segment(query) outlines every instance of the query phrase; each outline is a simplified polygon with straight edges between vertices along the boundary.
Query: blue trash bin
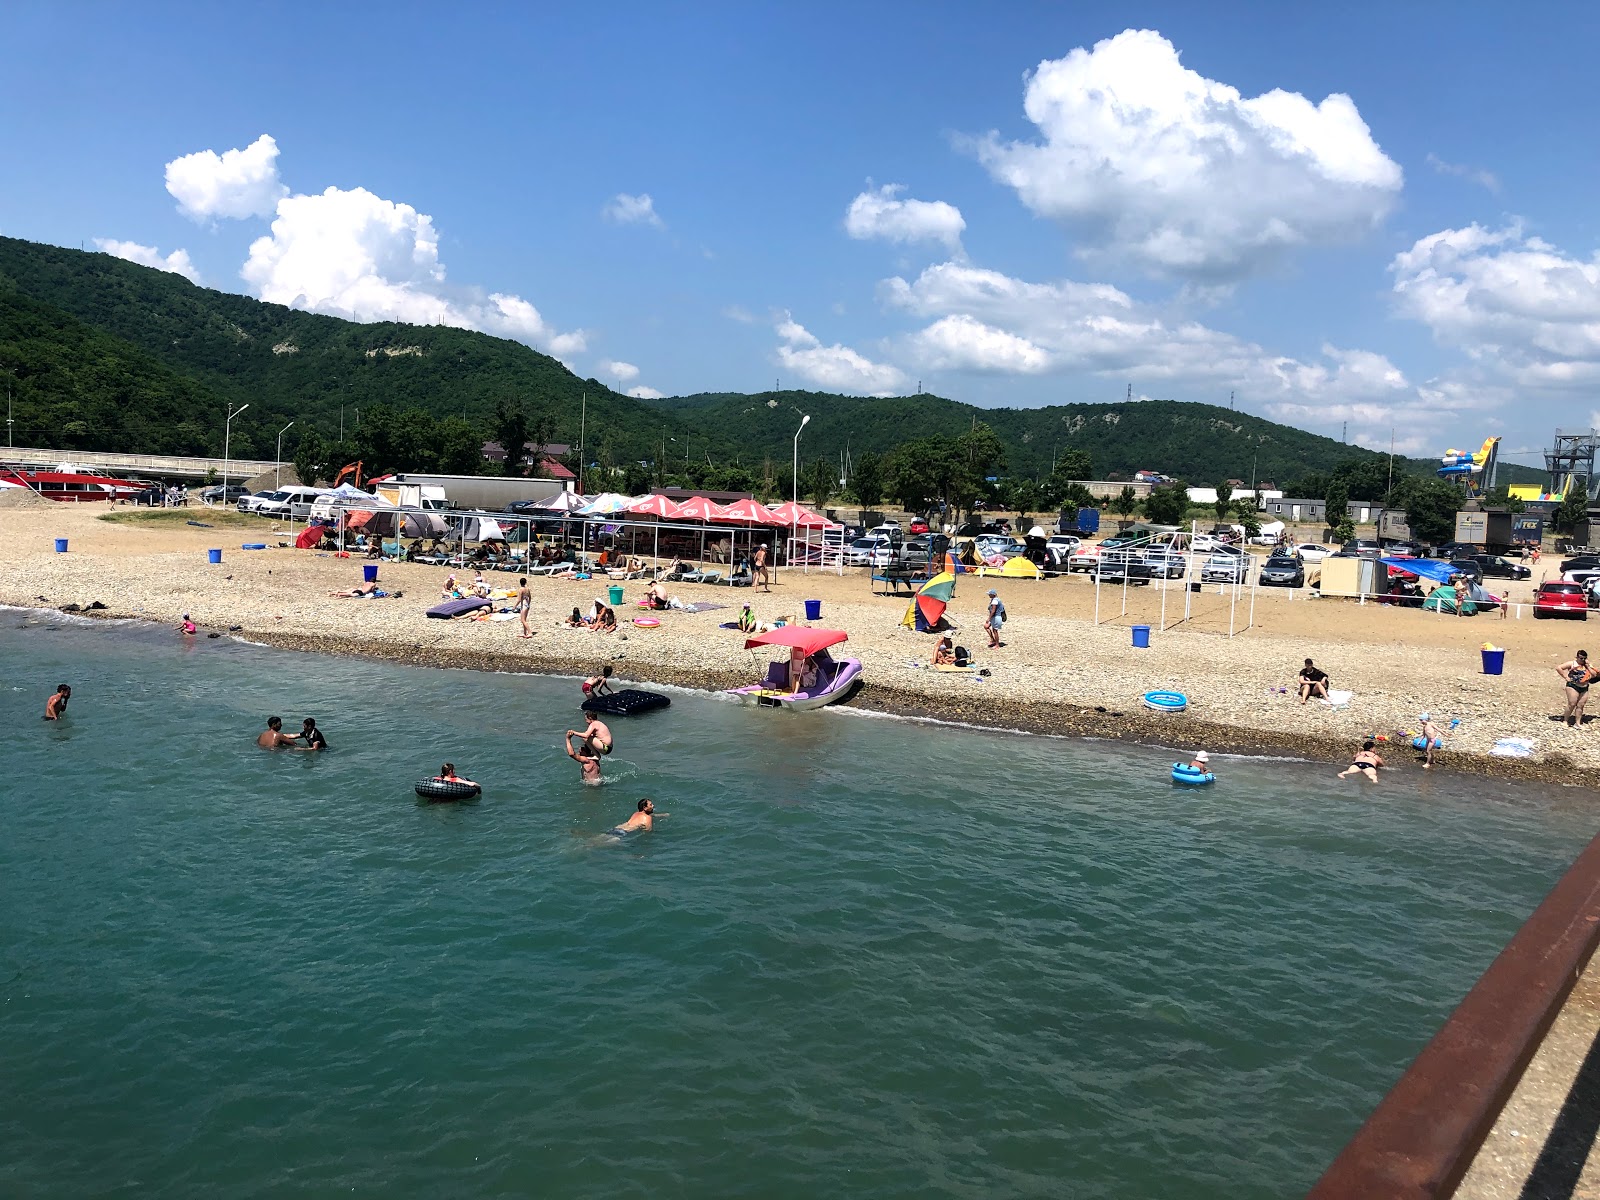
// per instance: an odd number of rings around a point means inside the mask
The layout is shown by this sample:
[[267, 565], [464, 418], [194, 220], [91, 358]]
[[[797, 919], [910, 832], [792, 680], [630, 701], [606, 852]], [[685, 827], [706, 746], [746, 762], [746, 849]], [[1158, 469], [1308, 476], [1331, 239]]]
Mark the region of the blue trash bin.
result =
[[817, 599], [807, 599], [803, 601], [804, 605], [805, 617], [809, 621], [821, 620], [821, 601]]
[[372, 583], [378, 581], [379, 568], [379, 564], [373, 563], [362, 564], [363, 578], [364, 583]]
[[55, 552], [59, 554], [68, 552], [68, 539], [64, 538], [54, 538]]
[[210, 549], [207, 551], [208, 555], [208, 562], [211, 564], [220, 564], [222, 561], [222, 551], [219, 547], [218, 549]]
[[1148, 648], [1150, 643], [1150, 625], [1134, 625], [1131, 627], [1132, 633], [1132, 647], [1137, 648]]
[[1480, 650], [1482, 658], [1482, 673], [1489, 675], [1501, 675], [1503, 671], [1505, 653], [1504, 649], [1492, 650]]

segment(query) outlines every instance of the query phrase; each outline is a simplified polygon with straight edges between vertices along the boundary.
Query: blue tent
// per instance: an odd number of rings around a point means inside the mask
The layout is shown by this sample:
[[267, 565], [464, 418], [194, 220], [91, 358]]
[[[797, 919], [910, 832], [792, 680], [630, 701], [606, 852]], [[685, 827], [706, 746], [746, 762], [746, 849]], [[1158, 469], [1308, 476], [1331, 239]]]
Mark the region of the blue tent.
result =
[[1451, 578], [1461, 573], [1458, 568], [1452, 568], [1449, 563], [1438, 560], [1391, 557], [1378, 560], [1388, 567], [1442, 584], [1448, 583]]

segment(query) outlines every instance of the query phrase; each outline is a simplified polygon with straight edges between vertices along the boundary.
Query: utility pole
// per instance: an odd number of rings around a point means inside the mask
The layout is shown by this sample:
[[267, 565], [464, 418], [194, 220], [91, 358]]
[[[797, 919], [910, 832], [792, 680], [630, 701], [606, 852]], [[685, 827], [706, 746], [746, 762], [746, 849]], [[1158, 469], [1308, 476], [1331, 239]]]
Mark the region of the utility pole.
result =
[[7, 416], [6, 420], [8, 440], [8, 449], [13, 448], [13, 415], [12, 411], [13, 387], [13, 372], [12, 368], [6, 368], [7, 384]]
[[1126, 402], [1131, 403], [1132, 399], [1132, 387], [1131, 382], [1129, 382], [1126, 391]]
[[1230, 390], [1229, 408], [1232, 412], [1235, 408], [1235, 392]]
[[1343, 422], [1342, 426], [1341, 443], [1347, 443], [1348, 433], [1348, 422], [1347, 420]]
[[584, 445], [586, 437], [586, 389], [582, 394], [581, 404], [580, 425], [579, 457], [577, 477], [577, 494], [582, 496], [583, 492], [582, 484], [586, 453]]

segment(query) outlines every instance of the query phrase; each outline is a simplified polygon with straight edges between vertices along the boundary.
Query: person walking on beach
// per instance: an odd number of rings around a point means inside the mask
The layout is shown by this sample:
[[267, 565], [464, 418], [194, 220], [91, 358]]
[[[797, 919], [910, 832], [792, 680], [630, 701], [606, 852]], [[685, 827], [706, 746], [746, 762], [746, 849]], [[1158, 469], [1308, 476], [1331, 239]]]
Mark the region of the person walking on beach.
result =
[[769, 552], [767, 544], [763, 543], [757, 546], [753, 560], [754, 581], [765, 591], [770, 592], [770, 584], [768, 568], [768, 556]]
[[599, 758], [592, 753], [586, 752], [588, 748], [586, 743], [581, 742], [574, 748], [573, 739], [581, 736], [579, 731], [567, 730], [565, 742], [567, 755], [579, 764], [581, 773], [581, 782], [586, 785], [597, 786], [603, 783], [600, 768]]
[[71, 689], [69, 685], [63, 683], [58, 685], [56, 691], [48, 698], [43, 719], [52, 721], [61, 719], [65, 714], [71, 695]]
[[656, 814], [653, 801], [649, 798], [642, 798], [637, 802], [636, 810], [627, 821], [610, 829], [605, 836], [620, 840], [637, 831], [653, 831], [653, 821], [656, 815], [665, 817], [671, 814]]
[[1600, 673], [1590, 666], [1586, 650], [1578, 650], [1573, 659], [1555, 668], [1564, 681], [1566, 705], [1562, 718], [1568, 726], [1582, 727], [1589, 688]]
[[1353, 774], [1358, 774], [1375, 784], [1378, 779], [1377, 770], [1385, 765], [1382, 758], [1376, 751], [1376, 744], [1374, 740], [1369, 739], [1364, 742], [1360, 751], [1356, 752], [1349, 767], [1338, 773], [1338, 778], [1345, 778]]
[[263, 748], [295, 748], [297, 741], [296, 735], [283, 734], [282, 729], [282, 719], [277, 716], [270, 716], [267, 721], [267, 729], [258, 736], [257, 745]]
[[1442, 740], [1439, 730], [1431, 721], [1431, 716], [1428, 712], [1419, 713], [1420, 730], [1419, 736], [1424, 754], [1423, 769], [1430, 769], [1434, 764], [1434, 751], [1442, 746]]
[[534, 635], [530, 631], [528, 618], [531, 607], [531, 594], [525, 576], [518, 579], [519, 586], [516, 596], [516, 610], [519, 615], [522, 631], [520, 637], [525, 638], [530, 638]]
[[995, 589], [989, 589], [988, 594], [989, 599], [986, 616], [983, 627], [988, 633], [990, 647], [995, 648], [1001, 645], [1001, 634], [1007, 615], [1006, 610]]
[[305, 741], [305, 749], [317, 751], [326, 750], [328, 746], [323, 734], [317, 726], [314, 718], [307, 717], [303, 721], [302, 733], [298, 736]]
[[1312, 695], [1326, 700], [1328, 695], [1329, 675], [1314, 666], [1312, 658], [1306, 658], [1298, 677], [1301, 705], [1305, 704]]

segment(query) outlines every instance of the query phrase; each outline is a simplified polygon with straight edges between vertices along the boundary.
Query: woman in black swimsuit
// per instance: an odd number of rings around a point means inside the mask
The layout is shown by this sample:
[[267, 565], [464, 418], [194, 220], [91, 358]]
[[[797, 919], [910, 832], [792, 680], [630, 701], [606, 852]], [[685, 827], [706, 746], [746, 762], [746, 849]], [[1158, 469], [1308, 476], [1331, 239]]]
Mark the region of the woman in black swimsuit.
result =
[[1578, 650], [1574, 659], [1555, 668], [1565, 683], [1566, 708], [1562, 717], [1569, 726], [1581, 727], [1589, 689], [1600, 673], [1590, 666], [1586, 651]]

